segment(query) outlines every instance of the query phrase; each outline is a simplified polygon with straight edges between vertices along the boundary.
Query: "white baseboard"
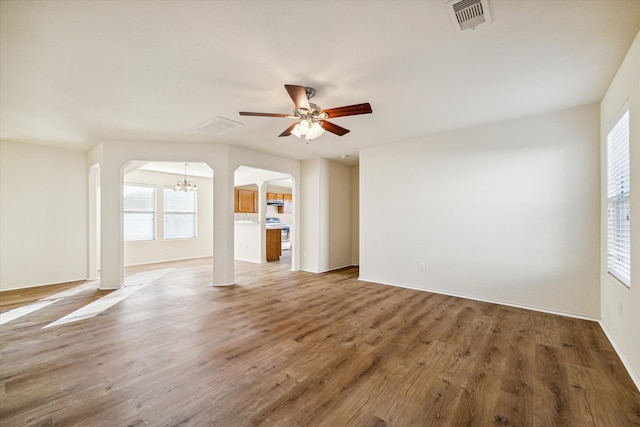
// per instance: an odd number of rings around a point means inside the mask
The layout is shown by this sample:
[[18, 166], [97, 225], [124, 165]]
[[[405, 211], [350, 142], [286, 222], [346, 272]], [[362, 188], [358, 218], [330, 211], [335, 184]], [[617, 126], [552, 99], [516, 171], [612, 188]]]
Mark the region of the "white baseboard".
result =
[[534, 306], [524, 305], [501, 300], [496, 300], [487, 298], [483, 298], [448, 292], [444, 292], [439, 290], [427, 289], [406, 285], [394, 283], [388, 283], [367, 279], [360, 276], [358, 280], [385, 285], [399, 287], [414, 290], [428, 292], [476, 301], [484, 302], [506, 306], [557, 315], [585, 320], [598, 322], [600, 320], [596, 317], [576, 313], [558, 311]]
[[600, 326], [620, 359], [625, 367], [636, 387], [640, 392], [640, 374], [636, 373], [632, 365], [626, 357], [622, 350], [617, 344], [612, 335], [608, 330], [605, 324], [602, 320], [598, 320]]
[[361, 276], [357, 280], [373, 283], [404, 288], [414, 290], [428, 292], [483, 302], [507, 306], [517, 308], [535, 311], [556, 315], [598, 322], [605, 335], [611, 344], [629, 374], [637, 389], [640, 391], [640, 376], [634, 370], [632, 365], [626, 357], [609, 332], [602, 320], [597, 318], [574, 313], [557, 311], [533, 306], [529, 306], [502, 301], [483, 298], [472, 297], [465, 295], [452, 293], [448, 293], [436, 290], [426, 289], [394, 283], [386, 283], [374, 280], [367, 279]]

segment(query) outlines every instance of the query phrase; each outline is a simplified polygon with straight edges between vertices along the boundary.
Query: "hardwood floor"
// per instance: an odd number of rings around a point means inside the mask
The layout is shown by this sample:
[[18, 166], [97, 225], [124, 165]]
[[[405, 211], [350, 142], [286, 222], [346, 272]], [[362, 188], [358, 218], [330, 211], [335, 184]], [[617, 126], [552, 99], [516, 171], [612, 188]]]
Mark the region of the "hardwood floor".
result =
[[[237, 287], [211, 287], [211, 258], [128, 269], [127, 276], [150, 270], [172, 268], [170, 272], [94, 317], [53, 327], [42, 327], [109, 293], [89, 288], [2, 325], [0, 420], [1, 426], [250, 426], [257, 425], [290, 426], [640, 426], [640, 395], [597, 323], [429, 293], [357, 281], [358, 268], [348, 268], [324, 274], [289, 272], [286, 255], [281, 262], [264, 265], [236, 262]], [[80, 285], [76, 283], [1, 293], [0, 309], [4, 312]]]

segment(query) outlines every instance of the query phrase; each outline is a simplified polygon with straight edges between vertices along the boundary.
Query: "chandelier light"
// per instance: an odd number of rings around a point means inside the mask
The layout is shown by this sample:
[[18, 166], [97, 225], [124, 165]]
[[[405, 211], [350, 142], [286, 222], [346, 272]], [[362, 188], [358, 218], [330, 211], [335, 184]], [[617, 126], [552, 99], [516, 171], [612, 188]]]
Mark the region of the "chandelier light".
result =
[[308, 142], [322, 135], [326, 131], [321, 125], [321, 123], [311, 118], [307, 118], [302, 120], [291, 130], [291, 134], [299, 138], [303, 138]]
[[179, 180], [175, 187], [174, 186], [174, 191], [186, 191], [184, 192], [193, 191], [198, 191], [197, 185], [193, 182], [187, 180], [187, 168], [188, 164], [185, 164], [185, 169], [184, 180]]

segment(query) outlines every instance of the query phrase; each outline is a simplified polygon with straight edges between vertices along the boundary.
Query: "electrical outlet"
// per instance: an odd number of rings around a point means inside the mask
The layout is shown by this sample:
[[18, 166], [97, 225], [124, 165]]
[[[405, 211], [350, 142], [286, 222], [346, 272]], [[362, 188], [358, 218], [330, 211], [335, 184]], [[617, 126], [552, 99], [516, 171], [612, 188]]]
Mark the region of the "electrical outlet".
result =
[[302, 252], [302, 256], [305, 257], [307, 256], [307, 254], [306, 250], [303, 250]]
[[622, 303], [619, 303], [618, 308], [619, 317], [622, 317], [622, 310], [623, 308]]
[[425, 263], [421, 262], [418, 265], [418, 270], [421, 271], [425, 271]]

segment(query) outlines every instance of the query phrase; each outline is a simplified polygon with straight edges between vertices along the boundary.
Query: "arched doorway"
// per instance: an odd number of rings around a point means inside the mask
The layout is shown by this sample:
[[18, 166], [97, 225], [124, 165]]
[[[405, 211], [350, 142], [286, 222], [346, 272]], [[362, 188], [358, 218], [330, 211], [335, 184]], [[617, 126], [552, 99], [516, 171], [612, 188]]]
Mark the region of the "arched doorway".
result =
[[[236, 260], [260, 263], [277, 261], [287, 263], [290, 269], [294, 270], [296, 265], [295, 255], [292, 247], [295, 241], [296, 232], [294, 198], [295, 181], [290, 174], [247, 166], [239, 166], [234, 173], [234, 256]], [[278, 247], [274, 249], [273, 241], [278, 238]]]
[[[123, 195], [124, 267], [161, 262], [210, 257], [213, 251], [213, 170], [204, 162], [157, 161], [151, 162], [131, 161], [123, 171]], [[185, 179], [196, 184], [197, 191], [175, 191], [176, 183]], [[151, 199], [153, 203], [139, 203], [146, 199]]]

